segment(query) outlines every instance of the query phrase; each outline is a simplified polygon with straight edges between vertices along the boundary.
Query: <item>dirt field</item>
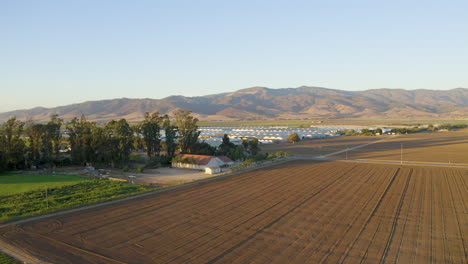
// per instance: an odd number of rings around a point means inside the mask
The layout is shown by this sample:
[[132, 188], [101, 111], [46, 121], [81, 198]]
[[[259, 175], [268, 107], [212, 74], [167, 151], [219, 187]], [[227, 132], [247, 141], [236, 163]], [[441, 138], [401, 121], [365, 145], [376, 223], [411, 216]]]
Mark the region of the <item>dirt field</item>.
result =
[[[403, 161], [446, 163], [455, 164], [468, 164], [468, 129], [456, 131], [431, 133], [422, 133], [403, 135], [389, 140], [366, 146], [362, 148], [353, 149], [348, 152], [348, 159], [394, 160], [400, 161], [401, 157], [401, 146], [403, 143]], [[346, 153], [341, 154], [329, 157], [336, 158], [346, 158]]]
[[389, 137], [389, 136], [375, 137], [377, 136], [342, 136], [333, 138], [319, 139], [305, 140], [301, 141], [296, 144], [288, 143], [271, 144], [267, 144], [261, 145], [261, 149], [263, 153], [273, 153], [279, 151], [285, 151], [289, 152], [295, 156], [310, 157], [314, 157], [342, 150], [348, 148], [354, 147]]
[[468, 219], [467, 215], [468, 195], [468, 170], [458, 168], [433, 168], [355, 163], [333, 162], [295, 161], [233, 177], [204, 182], [143, 198], [95, 209], [77, 212], [0, 229], [0, 238], [34, 255], [55, 263], [315, 263], [395, 263], [467, 263]]
[[139, 173], [135, 174], [136, 178], [135, 182], [139, 184], [158, 184], [162, 186], [169, 186], [203, 179], [216, 176], [214, 175], [205, 174], [204, 171], [201, 171], [189, 169], [167, 168], [157, 168], [159, 169], [148, 170], [143, 173]]
[[[295, 156], [308, 157], [314, 157], [327, 154], [361, 145], [386, 138], [390, 139], [384, 141], [348, 151], [347, 156], [348, 159], [360, 159], [400, 161], [401, 157], [401, 146], [403, 143], [403, 161], [408, 162], [447, 163], [454, 164], [468, 164], [468, 129], [456, 131], [429, 133], [422, 133], [403, 135], [397, 137], [381, 136], [370, 136], [366, 137], [356, 136], [351, 137], [345, 136], [334, 138], [301, 141], [297, 144], [286, 143], [262, 145], [262, 151], [270, 153], [282, 150], [290, 152]], [[329, 157], [334, 158], [346, 159], [346, 152], [337, 155]]]

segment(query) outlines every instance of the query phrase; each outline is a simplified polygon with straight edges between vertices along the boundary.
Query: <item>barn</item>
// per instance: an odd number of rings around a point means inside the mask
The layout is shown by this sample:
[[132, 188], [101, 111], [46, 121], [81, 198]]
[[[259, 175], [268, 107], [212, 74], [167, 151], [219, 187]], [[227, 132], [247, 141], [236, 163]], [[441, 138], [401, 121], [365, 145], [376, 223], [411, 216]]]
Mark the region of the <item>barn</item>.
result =
[[[180, 154], [176, 156], [180, 157], [174, 162], [172, 162], [172, 167], [177, 168], [183, 168], [199, 170], [205, 171], [206, 174], [214, 174], [222, 172], [222, 167], [229, 167], [235, 163], [229, 158], [225, 156], [214, 156], [202, 155], [184, 154]], [[189, 161], [191, 162], [184, 162]]]

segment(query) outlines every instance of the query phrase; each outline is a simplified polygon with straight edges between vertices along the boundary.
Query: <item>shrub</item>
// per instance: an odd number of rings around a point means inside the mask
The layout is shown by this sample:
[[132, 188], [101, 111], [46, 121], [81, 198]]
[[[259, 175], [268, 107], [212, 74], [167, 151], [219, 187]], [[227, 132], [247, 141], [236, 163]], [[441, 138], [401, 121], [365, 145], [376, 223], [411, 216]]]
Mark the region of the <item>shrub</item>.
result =
[[298, 134], [297, 133], [293, 133], [289, 135], [287, 139], [288, 141], [289, 142], [295, 144], [300, 141], [300, 138]]
[[171, 163], [172, 158], [170, 156], [164, 155], [162, 155], [158, 157], [154, 157], [149, 160], [146, 165], [147, 168], [150, 168], [162, 166], [169, 166]]
[[129, 158], [130, 160], [130, 161], [138, 163], [142, 163], [144, 162], [144, 158], [138, 153], [134, 152], [135, 153], [131, 153]]

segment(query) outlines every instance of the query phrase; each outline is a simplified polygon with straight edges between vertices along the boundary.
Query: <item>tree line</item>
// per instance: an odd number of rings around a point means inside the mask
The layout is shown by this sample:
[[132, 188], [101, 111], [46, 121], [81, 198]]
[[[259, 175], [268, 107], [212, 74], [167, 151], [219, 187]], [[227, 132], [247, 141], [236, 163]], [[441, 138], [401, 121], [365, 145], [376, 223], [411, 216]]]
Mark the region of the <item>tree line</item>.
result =
[[[168, 115], [162, 115], [157, 112], [153, 113], [146, 113], [142, 122], [134, 125], [129, 124], [125, 119], [112, 120], [104, 124], [88, 121], [83, 114], [80, 118], [76, 117], [67, 122], [55, 115], [51, 116], [50, 121], [46, 123], [37, 123], [30, 121], [23, 122], [13, 117], [0, 126], [0, 170], [25, 169], [35, 166], [45, 166], [79, 164], [91, 163], [114, 167], [122, 167], [129, 163], [131, 158], [131, 153], [137, 150], [146, 151], [149, 162], [153, 164], [170, 163], [176, 152], [181, 153], [211, 155], [225, 155], [235, 160], [243, 159], [245, 154], [255, 155], [260, 151], [257, 139], [244, 140], [241, 145], [235, 145], [229, 141], [229, 137], [225, 134], [222, 144], [217, 148], [203, 142], [199, 142], [198, 119], [192, 116], [191, 111], [185, 110], [177, 110], [172, 120]], [[164, 130], [164, 140], [160, 132]]]

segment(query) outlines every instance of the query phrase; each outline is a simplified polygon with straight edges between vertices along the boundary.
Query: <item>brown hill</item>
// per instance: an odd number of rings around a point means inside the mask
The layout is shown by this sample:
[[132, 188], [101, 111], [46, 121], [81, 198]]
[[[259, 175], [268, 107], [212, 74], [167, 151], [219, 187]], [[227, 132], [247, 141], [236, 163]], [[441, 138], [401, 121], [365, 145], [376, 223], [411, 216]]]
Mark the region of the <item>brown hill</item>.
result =
[[390, 118], [395, 119], [418, 118], [468, 118], [468, 89], [460, 88], [445, 91], [437, 90], [430, 90], [376, 89], [364, 91], [346, 91], [314, 87], [303, 86], [296, 88], [272, 89], [261, 87], [256, 87], [239, 90], [235, 92], [195, 97], [173, 96], [162, 99], [130, 99], [126, 98], [109, 100], [93, 101], [51, 108], [45, 108], [39, 107], [27, 110], [18, 110], [0, 114], [0, 120], [4, 121], [10, 117], [15, 116], [21, 119], [31, 118], [38, 121], [45, 121], [53, 114], [57, 114], [66, 120], [82, 114], [86, 115], [88, 119], [98, 121], [106, 121], [112, 119], [125, 118], [130, 121], [138, 121], [142, 119], [145, 112], [152, 112], [157, 111], [170, 114], [178, 108], [182, 108], [192, 110], [196, 116], [203, 120], [267, 119], [290, 118], [298, 119], [317, 118], [342, 118], [381, 119]]

